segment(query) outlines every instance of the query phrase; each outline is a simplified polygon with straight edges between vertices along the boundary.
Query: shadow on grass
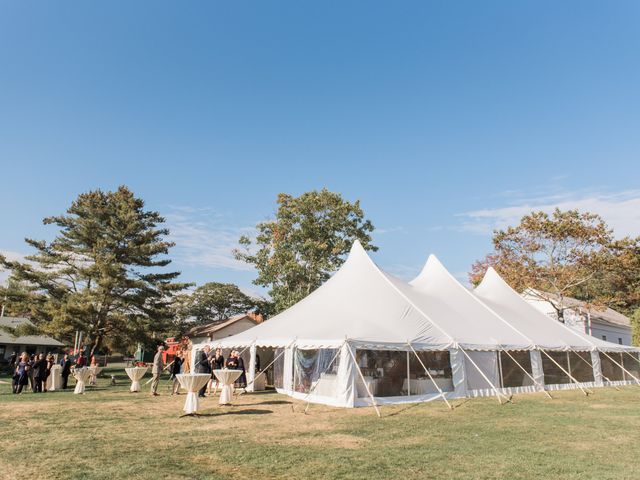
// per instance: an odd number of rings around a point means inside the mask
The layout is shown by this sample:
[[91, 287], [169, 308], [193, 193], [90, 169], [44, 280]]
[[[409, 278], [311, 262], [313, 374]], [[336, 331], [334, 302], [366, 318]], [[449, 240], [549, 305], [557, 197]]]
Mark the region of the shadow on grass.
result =
[[215, 417], [233, 415], [259, 415], [272, 414], [273, 412], [272, 410], [258, 409], [244, 409], [246, 410], [229, 411], [225, 412], [207, 413], [185, 414], [180, 416], [180, 418], [193, 416], [198, 417]]
[[289, 405], [293, 403], [294, 402], [283, 400], [270, 400], [268, 401], [259, 402], [248, 404], [234, 404], [234, 406], [243, 406], [262, 405]]

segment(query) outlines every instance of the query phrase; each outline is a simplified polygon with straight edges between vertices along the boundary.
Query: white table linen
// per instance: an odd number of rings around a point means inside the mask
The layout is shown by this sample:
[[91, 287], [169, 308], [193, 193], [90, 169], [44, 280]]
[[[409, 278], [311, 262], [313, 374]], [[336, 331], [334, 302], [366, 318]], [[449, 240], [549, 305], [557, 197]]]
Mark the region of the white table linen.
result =
[[97, 381], [97, 376], [102, 370], [102, 368], [96, 365], [88, 367], [88, 368], [91, 374], [90, 376], [90, 380], [89, 381], [90, 385], [96, 385]]
[[74, 394], [84, 394], [87, 380], [89, 380], [91, 373], [88, 368], [84, 367], [79, 369], [75, 369], [73, 374], [76, 381], [76, 385], [74, 390]]
[[61, 383], [62, 379], [61, 375], [62, 367], [56, 364], [51, 367], [50, 375], [47, 379], [46, 385], [47, 391], [53, 391], [61, 389]]
[[[358, 398], [365, 398], [369, 396], [369, 392], [374, 396], [375, 396], [377, 392], [377, 388], [378, 380], [373, 377], [369, 376], [363, 376], [366, 383], [363, 383], [362, 379], [358, 376], [356, 380], [356, 387]], [[367, 386], [369, 391], [367, 392]]]
[[176, 376], [182, 388], [188, 391], [184, 407], [183, 409], [186, 414], [192, 414], [198, 411], [199, 407], [199, 403], [198, 392], [202, 387], [206, 385], [211, 377], [210, 374], [177, 374]]
[[125, 368], [125, 371], [132, 382], [132, 384], [130, 388], [130, 392], [140, 392], [140, 381], [146, 373], [148, 369], [147, 367], [131, 367], [129, 368]]
[[213, 370], [214, 374], [221, 384], [221, 389], [219, 401], [219, 405], [227, 405], [231, 403], [234, 387], [234, 382], [239, 378], [242, 373], [242, 370], [220, 369], [222, 370]]
[[[420, 395], [438, 393], [438, 390], [429, 378], [423, 378], [419, 379], [410, 379], [409, 385], [408, 383], [407, 379], [404, 379], [402, 391], [407, 393], [410, 383], [410, 395]], [[452, 379], [446, 378], [434, 378], [435, 382], [442, 391], [449, 391], [453, 390], [453, 386]]]

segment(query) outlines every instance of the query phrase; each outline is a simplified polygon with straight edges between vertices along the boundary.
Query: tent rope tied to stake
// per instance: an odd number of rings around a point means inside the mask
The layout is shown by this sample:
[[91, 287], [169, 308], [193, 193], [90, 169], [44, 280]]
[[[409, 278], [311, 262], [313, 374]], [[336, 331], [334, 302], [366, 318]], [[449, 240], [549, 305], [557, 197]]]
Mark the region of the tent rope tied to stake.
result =
[[640, 385], [640, 380], [623, 367], [622, 365], [617, 362], [610, 356], [605, 352], [603, 351], [600, 352], [602, 353], [606, 356], [613, 362], [617, 365], [626, 373], [630, 376]]
[[571, 381], [573, 381], [584, 394], [586, 396], [588, 396], [590, 392], [586, 391], [576, 379], [568, 372], [545, 351], [542, 349], [538, 349], [544, 354], [569, 377]]
[[545, 389], [543, 384], [541, 384], [523, 367], [516, 360], [508, 351], [503, 349], [502, 352], [506, 353], [521, 370], [533, 381], [535, 385], [539, 386], [542, 392], [543, 391], [550, 399], [554, 399], [553, 398], [549, 392]]
[[[576, 354], [580, 360], [581, 360], [586, 364], [593, 370], [593, 365], [578, 354], [580, 352], [573, 351], [575, 350], [570, 350], [571, 352], [576, 353]], [[601, 370], [600, 369], [600, 374], [607, 382], [611, 382], [611, 380], [603, 374]], [[615, 385], [610, 385], [616, 390], [620, 391], [620, 389]], [[594, 381], [595, 379], [595, 371], [594, 373]]]
[[458, 346], [459, 350], [463, 352], [466, 357], [478, 371], [481, 375], [487, 382], [492, 388], [498, 398], [499, 403], [502, 405], [501, 397], [505, 398], [507, 403], [511, 401], [509, 398], [499, 392], [497, 388], [489, 379], [485, 374], [473, 360], [462, 347]]

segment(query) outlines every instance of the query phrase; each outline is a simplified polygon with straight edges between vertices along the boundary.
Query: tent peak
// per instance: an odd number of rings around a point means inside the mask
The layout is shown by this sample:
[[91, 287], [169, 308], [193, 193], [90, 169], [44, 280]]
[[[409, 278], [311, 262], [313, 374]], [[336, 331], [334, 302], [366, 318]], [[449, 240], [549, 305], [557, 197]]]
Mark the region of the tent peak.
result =
[[438, 271], [446, 270], [444, 266], [436, 256], [435, 254], [430, 254], [428, 258], [418, 276], [409, 282], [413, 286], [418, 286], [423, 285], [428, 282], [433, 272]]

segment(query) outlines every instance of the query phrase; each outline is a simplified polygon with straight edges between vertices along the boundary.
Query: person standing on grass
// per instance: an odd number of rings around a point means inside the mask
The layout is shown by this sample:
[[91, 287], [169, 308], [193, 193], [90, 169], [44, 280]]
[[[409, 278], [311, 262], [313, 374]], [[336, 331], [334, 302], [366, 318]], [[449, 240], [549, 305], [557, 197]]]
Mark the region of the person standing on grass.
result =
[[53, 354], [49, 354], [48, 358], [47, 356], [46, 366], [43, 384], [43, 391], [47, 393], [47, 387], [46, 387], [48, 379], [51, 373], [51, 370], [55, 362]]
[[16, 363], [13, 378], [12, 386], [12, 390], [14, 394], [18, 394], [22, 393], [23, 388], [28, 384], [29, 373], [30, 367], [29, 361], [29, 357], [27, 353], [23, 352], [20, 358]]
[[17, 352], [16, 353], [15, 351], [11, 354], [9, 364], [11, 369], [13, 369], [15, 367], [17, 359]]
[[84, 354], [84, 351], [80, 351], [79, 355], [76, 357], [75, 362], [75, 369], [79, 369], [83, 368], [87, 366], [87, 360]]
[[70, 376], [72, 363], [70, 359], [68, 354], [65, 354], [61, 363], [61, 373], [62, 385], [62, 389], [66, 389], [68, 382], [68, 377]]
[[[208, 355], [211, 350], [209, 345], [206, 345], [203, 349], [197, 352], [194, 368], [194, 373], [211, 374], [211, 365], [209, 361]], [[207, 383], [199, 390], [199, 397], [205, 397], [207, 387]]]
[[237, 381], [236, 382], [236, 386], [238, 387], [245, 388], [245, 392], [246, 390], [247, 383], [246, 376], [246, 372], [244, 364], [244, 362], [238, 351], [235, 352], [236, 356], [236, 360], [238, 365], [237, 369], [242, 371], [241, 375], [239, 376]]
[[46, 381], [46, 370], [47, 362], [45, 358], [44, 354], [40, 353], [37, 357], [33, 364], [32, 368], [33, 372], [33, 380], [32, 389], [34, 393], [42, 393], [42, 387], [43, 381]]
[[213, 372], [213, 370], [219, 370], [223, 369], [225, 364], [224, 359], [221, 348], [217, 347], [211, 360], [212, 374], [212, 378], [209, 384], [209, 391], [211, 395], [211, 388], [215, 381], [215, 386], [213, 394], [216, 393], [219, 386], [219, 381]]
[[172, 391], [172, 395], [179, 395], [180, 384], [176, 376], [181, 373], [182, 369], [181, 368], [183, 363], [182, 354], [181, 352], [178, 352], [175, 357], [171, 365], [170, 373], [173, 380]]
[[160, 345], [162, 346], [158, 346], [157, 352], [154, 358], [153, 363], [152, 369], [151, 392], [151, 396], [158, 396], [157, 390], [161, 374], [163, 370], [164, 365], [163, 358], [163, 354], [164, 346]]

